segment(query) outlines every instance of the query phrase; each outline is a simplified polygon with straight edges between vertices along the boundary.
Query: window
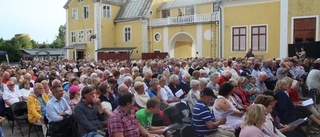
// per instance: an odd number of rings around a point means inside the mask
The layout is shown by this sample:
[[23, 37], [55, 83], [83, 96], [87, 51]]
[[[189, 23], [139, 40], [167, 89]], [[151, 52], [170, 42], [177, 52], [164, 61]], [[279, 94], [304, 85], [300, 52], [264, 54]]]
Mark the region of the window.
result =
[[212, 8], [213, 12], [218, 12], [219, 10], [219, 4], [215, 3], [212, 5]]
[[87, 42], [91, 42], [92, 40], [91, 35], [92, 37], [92, 30], [91, 29], [87, 29], [86, 32], [86, 40]]
[[84, 6], [83, 9], [83, 19], [85, 19], [89, 18], [89, 6]]
[[105, 18], [111, 18], [111, 7], [106, 5], [103, 6], [103, 11], [102, 11], [104, 19]]
[[235, 51], [245, 51], [246, 49], [246, 27], [233, 27], [232, 30], [232, 50]]
[[78, 33], [79, 38], [78, 39], [79, 43], [83, 43], [83, 40], [84, 34], [83, 30], [79, 30]]
[[124, 27], [124, 42], [131, 42], [131, 27]]
[[71, 43], [75, 43], [76, 41], [76, 32], [75, 31], [71, 31], [71, 36], [70, 34], [71, 38]]
[[253, 51], [266, 51], [266, 41], [267, 41], [266, 37], [267, 27], [265, 26], [252, 26], [251, 29], [251, 47]]
[[78, 2], [83, 2], [83, 0], [78, 0]]
[[185, 7], [185, 14], [188, 15], [194, 15], [194, 6], [188, 6], [190, 7]]
[[162, 10], [162, 18], [165, 18], [170, 17], [170, 10]]
[[72, 20], [78, 20], [78, 8], [72, 8]]
[[317, 22], [315, 17], [311, 17], [313, 18], [302, 18], [294, 19], [293, 24], [294, 29], [293, 32], [293, 40], [294, 44], [302, 43], [313, 42], [316, 40], [316, 34]]

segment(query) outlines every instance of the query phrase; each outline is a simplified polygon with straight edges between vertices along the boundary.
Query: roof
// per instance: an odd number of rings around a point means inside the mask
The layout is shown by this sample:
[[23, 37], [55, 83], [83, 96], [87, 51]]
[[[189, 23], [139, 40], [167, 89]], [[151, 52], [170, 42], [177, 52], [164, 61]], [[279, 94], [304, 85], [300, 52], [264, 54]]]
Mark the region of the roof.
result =
[[64, 49], [85, 49], [87, 44], [85, 43], [81, 43], [83, 44], [77, 44], [66, 46], [65, 45]]
[[126, 52], [130, 51], [134, 49], [136, 49], [136, 47], [115, 47], [111, 48], [101, 48], [95, 51], [98, 52]]
[[[124, 0], [102, 0], [101, 3], [115, 5], [120, 5], [124, 4]], [[72, 0], [68, 0], [64, 6], [63, 7], [63, 8], [67, 9], [70, 7], [68, 7]], [[100, 2], [100, 0], [91, 0], [94, 2]]]
[[49, 52], [50, 56], [59, 56], [63, 55], [63, 53], [64, 49], [62, 48], [58, 49], [21, 49], [21, 51], [27, 54], [32, 55], [36, 55], [36, 52], [40, 52], [37, 54], [40, 56], [45, 56], [48, 54], [45, 52]]
[[0, 55], [4, 55], [9, 54], [5, 51], [1, 51], [0, 49]]
[[160, 5], [157, 9], [158, 10], [163, 10], [175, 8], [188, 6], [197, 5], [209, 3], [213, 3], [217, 1], [218, 0], [173, 0], [171, 1], [165, 2]]
[[115, 22], [123, 21], [134, 20], [142, 18], [146, 18], [147, 15], [150, 9], [151, 5], [153, 1], [154, 0], [127, 0], [127, 2], [121, 6], [121, 7], [115, 19]]

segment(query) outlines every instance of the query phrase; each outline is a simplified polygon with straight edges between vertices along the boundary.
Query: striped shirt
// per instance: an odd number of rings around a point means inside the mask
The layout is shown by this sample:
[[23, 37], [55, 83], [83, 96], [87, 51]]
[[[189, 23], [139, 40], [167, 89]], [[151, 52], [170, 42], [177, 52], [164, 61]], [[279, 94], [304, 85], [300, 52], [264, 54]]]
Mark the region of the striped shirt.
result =
[[197, 134], [197, 136], [202, 136], [209, 135], [217, 131], [217, 129], [209, 129], [205, 124], [205, 122], [210, 121], [216, 122], [216, 120], [214, 114], [210, 112], [209, 108], [208, 107], [203, 101], [199, 100], [198, 101], [195, 105], [193, 109], [192, 118], [192, 122]]

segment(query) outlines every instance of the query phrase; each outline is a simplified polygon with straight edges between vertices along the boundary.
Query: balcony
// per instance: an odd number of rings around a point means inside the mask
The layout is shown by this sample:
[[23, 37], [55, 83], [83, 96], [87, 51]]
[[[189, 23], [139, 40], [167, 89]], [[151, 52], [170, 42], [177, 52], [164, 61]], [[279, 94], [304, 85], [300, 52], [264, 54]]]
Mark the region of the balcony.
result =
[[175, 17], [170, 17], [158, 19], [151, 19], [149, 25], [152, 27], [161, 26], [178, 25], [184, 24], [208, 22], [215, 21], [219, 21], [220, 16], [219, 12], [214, 12], [216, 13], [210, 13], [198, 14], [190, 15]]

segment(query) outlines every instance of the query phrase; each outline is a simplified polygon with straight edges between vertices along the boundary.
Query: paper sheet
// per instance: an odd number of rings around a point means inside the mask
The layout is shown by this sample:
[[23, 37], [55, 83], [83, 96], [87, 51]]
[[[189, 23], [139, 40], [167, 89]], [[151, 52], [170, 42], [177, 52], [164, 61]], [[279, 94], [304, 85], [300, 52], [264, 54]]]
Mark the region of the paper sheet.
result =
[[232, 114], [233, 112], [233, 110], [231, 109], [225, 112], [220, 115], [221, 118], [225, 118]]
[[180, 97], [185, 93], [181, 90], [183, 89], [181, 89], [175, 93], [175, 96], [179, 98]]
[[307, 121], [307, 117], [303, 119], [302, 118], [298, 119], [295, 121], [287, 125], [292, 126], [298, 126], [302, 123], [306, 121]]
[[302, 102], [302, 106], [306, 106], [311, 105], [314, 103], [312, 98], [309, 99]]
[[170, 125], [166, 127], [162, 130], [165, 131], [171, 128], [171, 125]]

